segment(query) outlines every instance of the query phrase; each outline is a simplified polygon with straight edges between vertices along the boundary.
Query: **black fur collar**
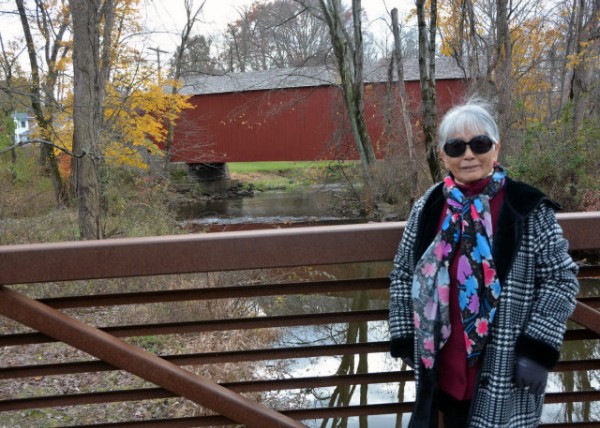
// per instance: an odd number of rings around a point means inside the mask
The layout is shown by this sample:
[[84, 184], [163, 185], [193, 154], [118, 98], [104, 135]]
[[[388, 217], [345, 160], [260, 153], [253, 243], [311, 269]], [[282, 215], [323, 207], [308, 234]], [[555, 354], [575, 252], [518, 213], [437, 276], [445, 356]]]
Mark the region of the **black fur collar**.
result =
[[[560, 209], [558, 205], [548, 199], [546, 195], [534, 187], [524, 183], [507, 178], [505, 197], [496, 226], [493, 248], [493, 255], [499, 280], [504, 281], [512, 263], [522, 236], [524, 219], [537, 207], [542, 203], [549, 203], [554, 209]], [[422, 213], [415, 245], [415, 263], [419, 260], [435, 237], [440, 218], [445, 201], [442, 190], [441, 182], [434, 189], [427, 200]]]

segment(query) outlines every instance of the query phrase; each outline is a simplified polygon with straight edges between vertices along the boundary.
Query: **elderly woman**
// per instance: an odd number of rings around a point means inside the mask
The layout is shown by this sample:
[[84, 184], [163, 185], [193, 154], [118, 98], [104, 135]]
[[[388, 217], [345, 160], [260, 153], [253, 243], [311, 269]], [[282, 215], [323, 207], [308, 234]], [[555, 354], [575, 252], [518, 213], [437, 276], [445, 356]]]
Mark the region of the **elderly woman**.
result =
[[497, 163], [501, 145], [497, 125], [484, 104], [474, 102], [452, 108], [444, 117], [439, 128], [439, 153], [449, 173], [443, 182], [431, 187], [412, 209], [391, 273], [390, 310], [391, 355], [402, 359], [416, 371], [416, 397], [410, 427], [438, 427], [438, 418], [442, 418], [445, 427], [479, 427], [500, 428], [534, 427], [539, 425], [548, 371], [557, 363], [567, 321], [574, 309], [578, 283], [576, 278], [577, 268], [568, 254], [567, 243], [555, 218], [556, 205], [537, 189], [509, 178], [504, 168]]

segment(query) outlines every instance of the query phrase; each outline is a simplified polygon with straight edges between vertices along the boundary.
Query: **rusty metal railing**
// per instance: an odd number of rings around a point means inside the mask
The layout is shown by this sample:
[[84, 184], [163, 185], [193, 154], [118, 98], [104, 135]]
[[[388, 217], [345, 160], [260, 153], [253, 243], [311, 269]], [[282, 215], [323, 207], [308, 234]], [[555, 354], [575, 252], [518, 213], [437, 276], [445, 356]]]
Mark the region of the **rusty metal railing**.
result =
[[[192, 354], [158, 356], [133, 346], [120, 339], [157, 335], [337, 324], [360, 324], [386, 321], [387, 310], [373, 308], [298, 314], [115, 326], [96, 329], [58, 311], [65, 309], [228, 299], [254, 299], [269, 296], [317, 296], [339, 293], [369, 292], [384, 297], [388, 286], [387, 278], [379, 273], [369, 277], [259, 284], [69, 296], [35, 300], [13, 290], [10, 285], [185, 274], [189, 273], [343, 265], [391, 261], [402, 233], [403, 223], [319, 227], [96, 241], [25, 245], [0, 247], [0, 313], [38, 331], [9, 333], [0, 336], [0, 347], [24, 346], [62, 341], [95, 356], [99, 360], [4, 366], [0, 370], [0, 380], [125, 370], [151, 382], [158, 387], [34, 397], [1, 397], [0, 412], [41, 408], [175, 397], [185, 397], [219, 414], [205, 416], [122, 422], [121, 426], [208, 426], [238, 423], [256, 427], [302, 426], [297, 420], [403, 413], [410, 412], [411, 403], [364, 404], [319, 408], [291, 408], [275, 410], [244, 397], [243, 393], [362, 385], [393, 382], [411, 382], [411, 371], [393, 371], [299, 378], [242, 381], [219, 384], [192, 374], [180, 366], [283, 360], [329, 356], [356, 356], [387, 352], [387, 341], [379, 341], [204, 352]], [[573, 251], [600, 250], [600, 213], [559, 214], [559, 220]], [[600, 336], [599, 296], [590, 296], [580, 300], [572, 319], [585, 328], [568, 330], [566, 340], [598, 340]], [[600, 391], [589, 390], [547, 394], [548, 403], [600, 401]], [[587, 359], [580, 361], [561, 361], [555, 371], [600, 370], [600, 359]], [[581, 276], [598, 276], [598, 266], [582, 266]], [[95, 426], [120, 426], [111, 424], [99, 424]]]

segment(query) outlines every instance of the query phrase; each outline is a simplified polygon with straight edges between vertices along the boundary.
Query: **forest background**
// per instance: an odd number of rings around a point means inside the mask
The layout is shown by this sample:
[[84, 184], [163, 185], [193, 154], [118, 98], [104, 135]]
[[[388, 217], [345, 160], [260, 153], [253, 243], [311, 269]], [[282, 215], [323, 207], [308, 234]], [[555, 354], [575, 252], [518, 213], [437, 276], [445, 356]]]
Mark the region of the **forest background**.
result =
[[[336, 70], [361, 161], [355, 172], [363, 184], [355, 198], [365, 212], [375, 212], [378, 205], [391, 203], [404, 217], [414, 197], [443, 174], [436, 154], [435, 61], [441, 57], [452, 57], [469, 78], [468, 95], [477, 94], [491, 102], [498, 114], [503, 144], [503, 161], [513, 176], [540, 187], [569, 211], [600, 210], [598, 167], [600, 163], [599, 80], [600, 0], [440, 0], [416, 1], [413, 7], [401, 9], [403, 13], [369, 17], [358, 0], [285, 0], [259, 1], [239, 7], [223, 29], [200, 32], [205, 1], [184, 0], [186, 17], [170, 36], [178, 39], [173, 54], [158, 46], [140, 11], [153, 2], [134, 0], [5, 0], [0, 3], [0, 14], [19, 21], [18, 31], [0, 31], [0, 114], [2, 122], [0, 157], [2, 192], [0, 199], [0, 244], [10, 243], [179, 233], [167, 203], [173, 179], [167, 168], [175, 118], [190, 105], [178, 89], [185, 78], [198, 73], [210, 75], [325, 64]], [[406, 58], [419, 58], [423, 120], [413, 126], [405, 119], [402, 133], [388, 136], [390, 142], [408, 148], [401, 154], [376, 161], [364, 122], [363, 66], [383, 61], [402, 80], [402, 64]], [[36, 123], [31, 138], [35, 144], [21, 145], [14, 141], [13, 112], [28, 111]], [[389, 97], [407, 113], [406, 96], [399, 86]], [[163, 143], [167, 150], [161, 151], [155, 143]], [[386, 121], [404, 119], [386, 116]]]

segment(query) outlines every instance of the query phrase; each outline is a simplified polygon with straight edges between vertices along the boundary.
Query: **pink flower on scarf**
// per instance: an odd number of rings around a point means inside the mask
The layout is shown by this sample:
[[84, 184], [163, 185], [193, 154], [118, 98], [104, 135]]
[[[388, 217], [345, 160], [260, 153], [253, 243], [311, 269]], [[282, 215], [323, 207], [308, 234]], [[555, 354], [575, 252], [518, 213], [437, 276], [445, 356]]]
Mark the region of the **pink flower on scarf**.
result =
[[489, 287], [493, 282], [496, 274], [495, 269], [491, 267], [489, 262], [483, 259], [482, 263], [484, 276], [484, 282], [486, 287]]
[[471, 204], [470, 208], [472, 217], [474, 221], [480, 220], [479, 219], [479, 215], [476, 208], [474, 204]]
[[414, 312], [413, 315], [413, 322], [416, 329], [420, 329], [420, 316], [418, 313]]
[[424, 267], [421, 270], [422, 274], [426, 277], [431, 277], [435, 274], [436, 270], [436, 265], [433, 263], [425, 263]]
[[471, 296], [469, 303], [469, 310], [473, 313], [478, 313], [479, 311], [480, 304], [479, 300], [479, 296], [476, 294], [475, 294]]
[[464, 334], [464, 338], [467, 354], [471, 353], [474, 342], [473, 340], [469, 339], [468, 335], [465, 331]]
[[491, 213], [486, 211], [485, 213], [484, 211], [484, 215], [482, 223], [486, 231], [487, 236], [490, 237], [493, 235], [492, 222], [492, 220]]
[[449, 303], [449, 297], [450, 289], [448, 286], [444, 285], [440, 285], [437, 289], [438, 293], [438, 298], [441, 305], [448, 305]]
[[431, 357], [427, 357], [421, 356], [421, 360], [425, 368], [432, 368], [433, 366], [433, 358]]
[[488, 321], [485, 319], [480, 318], [475, 321], [476, 329], [477, 334], [482, 337], [486, 336], [488, 333]]
[[429, 320], [433, 320], [436, 318], [437, 308], [437, 302], [435, 302], [430, 298], [424, 309], [424, 316]]
[[424, 349], [427, 350], [432, 353], [434, 352], [434, 341], [432, 336], [429, 336], [428, 338], [424, 340]]
[[434, 252], [437, 257], [438, 260], [440, 261], [450, 253], [451, 247], [448, 243], [442, 240], [440, 240], [436, 245]]
[[445, 326], [442, 326], [441, 332], [443, 340], [447, 340], [449, 337], [451, 333], [451, 328], [448, 324], [448, 326], [444, 325]]

